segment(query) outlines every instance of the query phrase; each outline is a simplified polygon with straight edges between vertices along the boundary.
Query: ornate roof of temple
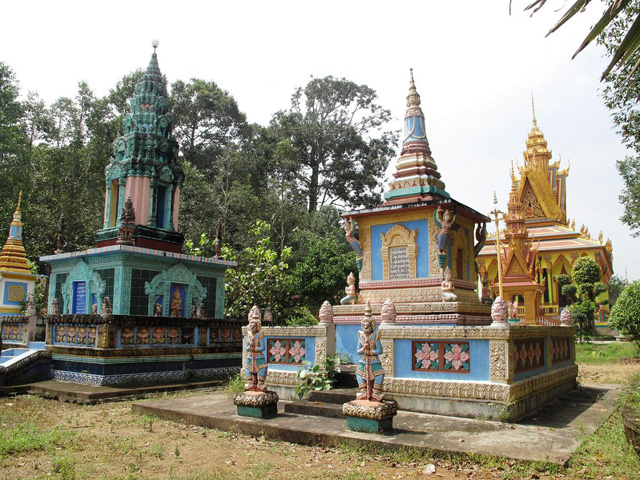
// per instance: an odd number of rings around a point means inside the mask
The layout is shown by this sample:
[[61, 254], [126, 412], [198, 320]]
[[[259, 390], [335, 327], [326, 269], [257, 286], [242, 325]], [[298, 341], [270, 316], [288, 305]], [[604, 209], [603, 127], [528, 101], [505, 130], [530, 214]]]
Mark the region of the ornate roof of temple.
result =
[[389, 184], [389, 189], [385, 194], [385, 205], [402, 204], [431, 200], [439, 198], [448, 199], [449, 195], [445, 190], [445, 186], [437, 169], [437, 165], [431, 154], [426, 132], [424, 115], [420, 106], [421, 100], [416, 88], [412, 68], [411, 71], [410, 86], [407, 98], [407, 108], [404, 120], [404, 135], [401, 154], [397, 161], [394, 179]]
[[[566, 183], [570, 168], [560, 169], [560, 161], [551, 163], [552, 153], [542, 132], [539, 128], [532, 99], [533, 124], [528, 136], [523, 154], [524, 164], [516, 169], [521, 176], [516, 177], [513, 166], [510, 173], [512, 186], [509, 202], [509, 212], [506, 217], [506, 236], [509, 236], [513, 200], [518, 203], [522, 219], [515, 222], [519, 230], [526, 232], [522, 240], [537, 250], [538, 282], [547, 281], [547, 290], [544, 295], [543, 304], [547, 313], [558, 314], [558, 303], [560, 296], [555, 290], [555, 275], [562, 273], [570, 274], [572, 265], [577, 258], [587, 255], [595, 259], [602, 271], [602, 281], [607, 282], [613, 273], [611, 240], [604, 241], [602, 231], [597, 239], [592, 238], [587, 227], [583, 225], [576, 231], [575, 220], [570, 222], [566, 213], [567, 204]], [[494, 279], [496, 272], [495, 232], [487, 238], [486, 244], [479, 253], [477, 259], [481, 275]], [[505, 238], [505, 231], [501, 231], [501, 243]]]
[[25, 274], [31, 274], [22, 240], [22, 235], [23, 225], [21, 221], [21, 214], [20, 207], [22, 195], [22, 191], [20, 191], [17, 204], [10, 227], [8, 237], [0, 253], [0, 272], [9, 272]]

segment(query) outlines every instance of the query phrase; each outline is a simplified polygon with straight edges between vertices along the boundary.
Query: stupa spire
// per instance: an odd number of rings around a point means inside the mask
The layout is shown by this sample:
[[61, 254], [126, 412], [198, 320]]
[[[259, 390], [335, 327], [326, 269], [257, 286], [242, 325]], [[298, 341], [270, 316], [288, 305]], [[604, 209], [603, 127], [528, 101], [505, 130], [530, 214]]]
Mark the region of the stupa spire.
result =
[[23, 225], [21, 221], [21, 212], [20, 207], [21, 205], [22, 191], [20, 191], [17, 204], [10, 227], [7, 240], [0, 253], [0, 271], [5, 271], [19, 273], [31, 273], [22, 240], [22, 235]]
[[533, 121], [533, 125], [536, 129], [537, 127], [537, 121], [535, 111], [535, 107], [533, 93], [531, 95], [532, 114]]
[[401, 154], [397, 161], [395, 179], [389, 183], [389, 189], [385, 194], [386, 204], [408, 203], [418, 201], [427, 201], [433, 199], [434, 194], [444, 198], [450, 198], [445, 189], [445, 184], [440, 179], [441, 175], [437, 170], [437, 165], [432, 157], [426, 133], [424, 114], [421, 107], [421, 99], [415, 84], [413, 69], [410, 69], [410, 77], [409, 90], [406, 100], [407, 107], [404, 119], [404, 130]]

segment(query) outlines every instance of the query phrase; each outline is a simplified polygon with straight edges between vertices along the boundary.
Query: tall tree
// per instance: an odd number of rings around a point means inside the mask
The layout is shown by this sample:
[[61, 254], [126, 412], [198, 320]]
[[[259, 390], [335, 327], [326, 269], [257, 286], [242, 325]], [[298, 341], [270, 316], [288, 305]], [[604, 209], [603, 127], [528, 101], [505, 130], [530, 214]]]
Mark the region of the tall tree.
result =
[[211, 179], [219, 172], [218, 161], [222, 155], [227, 145], [232, 143], [239, 144], [246, 137], [248, 127], [245, 116], [240, 110], [234, 98], [227, 92], [219, 88], [215, 82], [193, 78], [188, 84], [180, 80], [172, 84], [172, 98], [174, 122], [174, 135], [180, 146], [181, 155]]
[[378, 203], [380, 198], [379, 183], [394, 152], [395, 141], [392, 132], [381, 130], [390, 119], [390, 112], [376, 103], [377, 95], [373, 89], [342, 78], [327, 77], [313, 79], [303, 88], [298, 88], [292, 97], [291, 109], [277, 112], [272, 119], [271, 125], [282, 139], [288, 139], [297, 155], [297, 187], [307, 200], [308, 211], [313, 212], [325, 204], [340, 204], [344, 206], [372, 206]]

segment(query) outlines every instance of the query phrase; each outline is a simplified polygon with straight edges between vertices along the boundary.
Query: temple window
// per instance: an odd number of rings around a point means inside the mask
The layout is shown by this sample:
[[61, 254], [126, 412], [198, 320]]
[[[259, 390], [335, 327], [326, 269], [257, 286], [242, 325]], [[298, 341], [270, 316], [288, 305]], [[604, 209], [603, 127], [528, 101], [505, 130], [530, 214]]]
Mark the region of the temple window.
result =
[[167, 195], [167, 186], [158, 183], [156, 197], [156, 227], [166, 229], [167, 227], [167, 222], [168, 218], [166, 205]]
[[109, 218], [109, 227], [113, 227], [117, 225], [119, 208], [119, 180], [114, 180], [111, 184], [110, 195]]

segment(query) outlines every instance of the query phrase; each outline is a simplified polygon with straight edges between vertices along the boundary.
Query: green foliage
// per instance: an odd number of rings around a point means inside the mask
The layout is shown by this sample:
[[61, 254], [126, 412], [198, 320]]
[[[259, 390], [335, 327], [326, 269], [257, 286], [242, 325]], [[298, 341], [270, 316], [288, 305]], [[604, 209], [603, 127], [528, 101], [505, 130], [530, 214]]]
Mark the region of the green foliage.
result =
[[382, 127], [390, 120], [390, 112], [382, 108], [376, 103], [377, 97], [375, 91], [365, 85], [358, 85], [348, 80], [328, 76], [323, 78], [312, 78], [304, 88], [298, 88], [292, 97], [291, 110], [277, 112], [272, 119], [271, 126], [277, 138], [290, 140], [289, 155], [296, 159], [290, 162], [295, 177], [297, 189], [307, 200], [308, 212], [315, 212], [321, 205], [339, 202], [351, 206], [372, 206], [379, 203], [379, 185], [393, 152], [395, 141], [391, 132], [381, 132]]
[[622, 342], [616, 342], [607, 344], [585, 343], [576, 344], [576, 363], [581, 364], [614, 364], [625, 358], [630, 358], [638, 355], [640, 351], [636, 345], [632, 343]]
[[59, 428], [43, 431], [34, 424], [30, 423], [21, 423], [16, 426], [9, 428], [4, 428], [0, 430], [0, 459], [6, 456], [57, 447], [65, 444], [69, 439], [71, 434]]
[[244, 391], [245, 380], [244, 376], [242, 372], [238, 373], [230, 379], [228, 384], [225, 390], [230, 396], [240, 393]]
[[318, 324], [318, 320], [316, 318], [307, 307], [293, 307], [289, 312], [287, 317], [284, 323], [289, 326], [313, 326]]
[[310, 391], [330, 390], [335, 380], [335, 375], [340, 372], [339, 366], [342, 360], [340, 355], [334, 355], [327, 358], [322, 366], [317, 364], [310, 368], [310, 362], [303, 362], [304, 366], [298, 371], [297, 376], [300, 382], [296, 388], [295, 392], [299, 399], [304, 398]]
[[608, 289], [608, 293], [610, 305], [613, 306], [621, 292], [625, 289], [625, 282], [621, 277], [617, 275], [613, 275], [609, 280]]
[[570, 306], [570, 310], [574, 323], [577, 325], [579, 337], [581, 341], [583, 336], [595, 333], [594, 313], [596, 308], [596, 297], [601, 294], [607, 291], [607, 286], [600, 282], [601, 274], [601, 269], [593, 259], [585, 256], [577, 259], [572, 268], [573, 284], [566, 284], [566, 276], [562, 275], [557, 277], [563, 284], [561, 292], [574, 303]]
[[291, 254], [291, 249], [285, 248], [279, 256], [272, 246], [270, 235], [272, 226], [266, 222], [258, 220], [250, 232], [252, 239], [253, 246], [247, 247], [239, 252], [236, 259], [231, 252], [227, 250], [225, 259], [236, 260], [238, 264], [237, 268], [227, 270], [226, 279], [226, 312], [229, 316], [244, 319], [253, 305], [257, 305], [263, 310], [269, 308], [273, 315], [274, 322], [281, 323], [285, 317], [286, 310], [293, 305], [289, 289], [290, 281], [289, 267], [287, 261]]
[[[640, 234], [640, 157], [627, 157], [623, 160], [617, 160], [616, 165], [617, 169], [623, 181], [624, 187], [619, 196], [619, 201], [624, 207], [624, 213], [620, 219], [625, 224], [633, 230], [632, 236], [637, 238]], [[634, 141], [640, 143], [640, 134]]]
[[635, 281], [626, 287], [617, 300], [611, 312], [609, 323], [612, 328], [620, 330], [624, 334], [630, 336], [633, 341], [640, 347], [640, 281]]

